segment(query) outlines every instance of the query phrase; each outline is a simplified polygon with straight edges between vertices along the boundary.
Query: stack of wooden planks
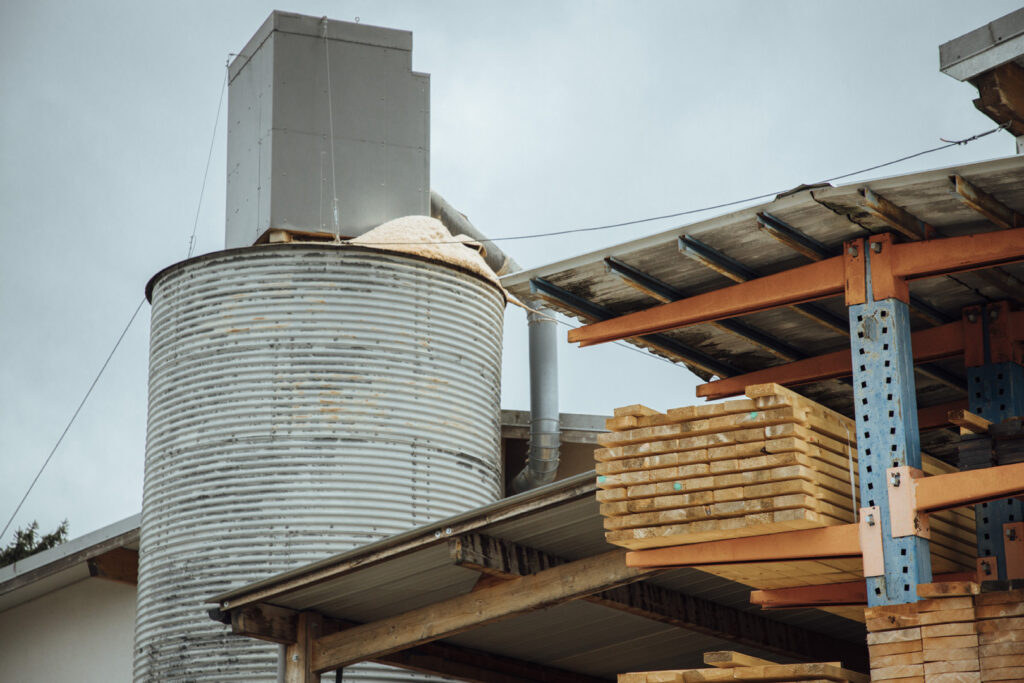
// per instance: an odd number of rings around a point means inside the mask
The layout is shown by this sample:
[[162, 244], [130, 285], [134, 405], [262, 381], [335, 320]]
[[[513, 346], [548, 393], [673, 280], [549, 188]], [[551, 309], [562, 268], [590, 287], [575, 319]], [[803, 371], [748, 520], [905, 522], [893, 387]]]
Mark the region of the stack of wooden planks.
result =
[[706, 652], [703, 659], [710, 668], [625, 673], [618, 676], [618, 683], [696, 683], [726, 681], [745, 681], [750, 683], [767, 682], [796, 682], [869, 683], [868, 676], [841, 668], [840, 662], [788, 664], [780, 664], [730, 651]]
[[[854, 505], [850, 479], [851, 464], [856, 481], [855, 425], [852, 420], [776, 384], [748, 386], [746, 399], [673, 409], [662, 413], [637, 405], [619, 409], [607, 423], [609, 432], [598, 436], [600, 447], [595, 452], [598, 492], [608, 542], [631, 549], [653, 548], [854, 522]], [[974, 567], [975, 539], [973, 511], [966, 509], [932, 515], [934, 571], [945, 572]], [[926, 456], [922, 467], [927, 474], [954, 472], [956, 468]], [[856, 563], [842, 573], [857, 572]]]
[[977, 584], [963, 582], [955, 584], [927, 584], [919, 587], [919, 594], [936, 596], [905, 605], [868, 608], [865, 612], [873, 683], [980, 683], [1024, 680], [1024, 591], [979, 592]]

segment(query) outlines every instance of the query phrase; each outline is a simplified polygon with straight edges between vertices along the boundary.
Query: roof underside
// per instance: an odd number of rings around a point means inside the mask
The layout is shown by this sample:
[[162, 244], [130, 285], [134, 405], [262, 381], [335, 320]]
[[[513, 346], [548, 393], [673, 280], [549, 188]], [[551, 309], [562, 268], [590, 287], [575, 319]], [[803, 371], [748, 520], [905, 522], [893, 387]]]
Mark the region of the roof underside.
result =
[[[526, 546], [572, 561], [608, 552], [596, 498], [592, 471], [443, 521], [374, 543], [281, 576], [215, 597], [228, 610], [253, 601], [299, 610], [312, 610], [331, 617], [368, 624], [469, 592], [480, 577], [479, 572], [453, 564], [447, 541], [463, 533], [476, 533]], [[610, 680], [619, 673], [631, 670], [703, 666], [702, 654], [708, 650], [736, 649], [778, 661], [792, 661], [775, 654], [589, 602], [578, 600], [496, 622], [447, 638], [442, 642]], [[750, 588], [691, 568], [666, 572], [644, 581], [675, 591], [745, 611], [760, 612], [749, 604]], [[816, 609], [769, 613], [774, 620], [855, 642], [863, 639], [863, 625]]]
[[[767, 275], [810, 263], [810, 259], [769, 235], [758, 223], [758, 214], [767, 213], [822, 245], [830, 255], [839, 255], [844, 241], [893, 230], [866, 207], [862, 189], [867, 188], [948, 237], [997, 229], [982, 215], [969, 207], [953, 189], [951, 177], [958, 174], [1011, 209], [1024, 213], [1024, 157], [1016, 157], [837, 187], [804, 188], [767, 203], [502, 278], [503, 285], [517, 297], [536, 300], [539, 296], [553, 309], [586, 323], [595, 321], [593, 305], [616, 317], [663, 303], [627, 280], [608, 263], [610, 258], [667, 286], [682, 298], [728, 286], [736, 281], [681, 252], [678, 239], [686, 234], [757, 277]], [[741, 374], [788, 362], [778, 353], [715, 322], [654, 335], [661, 339], [633, 339], [629, 342], [677, 362], [683, 362], [701, 378]], [[1003, 266], [1002, 287], [991, 273], [973, 272], [912, 282], [912, 329], [917, 330], [960, 319], [963, 307], [1006, 299], [1019, 302], [1024, 293], [1024, 265]], [[811, 313], [790, 307], [761, 312], [730, 321], [811, 357], [849, 347], [848, 334], [824, 323], [825, 318], [846, 322], [848, 313], [841, 296], [813, 303]], [[965, 371], [961, 357], [919, 366], [915, 376], [919, 408], [964, 399]], [[842, 380], [829, 380], [797, 387], [799, 392], [847, 415], [852, 415], [852, 387]], [[940, 430], [922, 436], [922, 447], [931, 454], [948, 460], [952, 456], [951, 432]], [[688, 397], [680, 397], [679, 406], [695, 402]], [[718, 363], [719, 372], [709, 371], [709, 363]]]

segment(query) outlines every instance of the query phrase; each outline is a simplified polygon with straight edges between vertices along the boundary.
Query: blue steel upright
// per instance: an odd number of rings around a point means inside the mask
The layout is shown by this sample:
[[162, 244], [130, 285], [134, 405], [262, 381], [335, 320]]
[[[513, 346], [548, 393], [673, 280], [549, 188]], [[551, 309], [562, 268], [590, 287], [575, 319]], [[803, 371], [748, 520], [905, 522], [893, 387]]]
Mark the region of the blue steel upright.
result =
[[[970, 411], [993, 423], [999, 423], [1008, 418], [1024, 415], [1024, 367], [1015, 362], [994, 362], [990, 340], [990, 328], [994, 320], [992, 315], [999, 315], [998, 307], [991, 305], [982, 317], [984, 348], [984, 365], [967, 368], [967, 375]], [[978, 558], [995, 557], [999, 576], [990, 576], [994, 580], [1007, 580], [1006, 558], [1003, 534], [1003, 524], [1024, 521], [1024, 506], [1018, 499], [1006, 499], [975, 505]]]
[[895, 298], [875, 301], [872, 293], [871, 250], [865, 251], [866, 281], [866, 302], [849, 306], [851, 350], [852, 356], [861, 507], [879, 506], [885, 572], [884, 576], [866, 578], [868, 606], [917, 602], [917, 583], [931, 583], [932, 578], [928, 540], [917, 536], [892, 539], [889, 515], [886, 473], [887, 468], [902, 466], [921, 467], [921, 457], [908, 304]]

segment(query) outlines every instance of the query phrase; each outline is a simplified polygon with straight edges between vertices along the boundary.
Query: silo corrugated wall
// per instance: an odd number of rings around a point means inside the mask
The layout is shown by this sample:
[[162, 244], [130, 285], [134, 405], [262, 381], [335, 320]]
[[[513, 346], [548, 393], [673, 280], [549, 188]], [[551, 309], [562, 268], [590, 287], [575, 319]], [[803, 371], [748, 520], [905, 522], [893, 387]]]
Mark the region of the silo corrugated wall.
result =
[[[174, 265], [153, 278], [149, 416], [141, 540], [135, 672], [136, 681], [274, 680], [277, 646], [227, 634], [229, 629], [205, 617], [212, 595], [495, 500], [500, 496], [499, 413], [501, 338], [504, 298], [495, 285], [459, 269], [413, 257], [360, 248], [282, 245], [219, 252]], [[346, 680], [423, 680], [422, 676], [371, 665], [346, 670]]]

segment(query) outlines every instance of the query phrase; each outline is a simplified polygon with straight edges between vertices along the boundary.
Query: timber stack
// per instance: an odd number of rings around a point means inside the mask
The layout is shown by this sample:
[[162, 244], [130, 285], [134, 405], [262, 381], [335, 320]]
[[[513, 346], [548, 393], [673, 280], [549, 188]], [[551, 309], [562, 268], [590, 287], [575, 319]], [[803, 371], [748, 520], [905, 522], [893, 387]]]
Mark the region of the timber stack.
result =
[[768, 682], [833, 683], [869, 683], [868, 676], [844, 669], [839, 662], [781, 664], [731, 651], [705, 652], [704, 661], [710, 668], [687, 669], [627, 673], [618, 675], [618, 683], [695, 683], [733, 681], [744, 681], [750, 683]]
[[1024, 590], [983, 592], [975, 582], [922, 584], [917, 591], [927, 598], [911, 604], [869, 608], [865, 611], [872, 679], [873, 683], [981, 683], [1024, 680]]
[[[673, 409], [663, 413], [638, 405], [617, 409], [606, 425], [610, 431], [597, 437], [601, 447], [595, 451], [598, 496], [608, 543], [631, 549], [663, 547], [855, 522], [855, 509], [868, 501], [854, 502], [857, 483], [856, 429], [853, 421], [778, 384], [749, 385], [745, 399]], [[764, 589], [862, 579], [859, 559], [826, 562], [776, 563], [775, 571], [767, 564], [732, 569], [722, 566], [713, 572]], [[933, 569], [937, 574], [975, 568], [976, 535], [973, 510], [965, 508], [938, 513], [931, 516]], [[922, 469], [928, 475], [953, 472], [957, 469], [925, 454]]]

